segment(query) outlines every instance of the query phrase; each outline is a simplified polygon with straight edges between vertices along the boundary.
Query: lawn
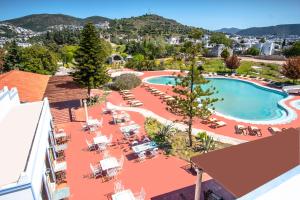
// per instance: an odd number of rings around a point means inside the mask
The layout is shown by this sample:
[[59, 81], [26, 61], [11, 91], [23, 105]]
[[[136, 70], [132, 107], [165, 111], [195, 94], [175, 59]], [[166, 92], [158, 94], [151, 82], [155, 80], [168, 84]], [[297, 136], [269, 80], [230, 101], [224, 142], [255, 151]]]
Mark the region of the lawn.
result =
[[[191, 147], [188, 146], [188, 136], [186, 132], [180, 131], [175, 129], [171, 127], [162, 129], [163, 125], [156, 120], [151, 118], [147, 118], [145, 122], [145, 130], [148, 136], [159, 145], [161, 149], [163, 149], [166, 154], [175, 156], [187, 161], [189, 161], [192, 156], [198, 155], [204, 152], [200, 150], [202, 145], [200, 141], [195, 137], [193, 137], [193, 146]], [[215, 141], [215, 148], [210, 150], [214, 150], [221, 149], [227, 147], [231, 145]]]

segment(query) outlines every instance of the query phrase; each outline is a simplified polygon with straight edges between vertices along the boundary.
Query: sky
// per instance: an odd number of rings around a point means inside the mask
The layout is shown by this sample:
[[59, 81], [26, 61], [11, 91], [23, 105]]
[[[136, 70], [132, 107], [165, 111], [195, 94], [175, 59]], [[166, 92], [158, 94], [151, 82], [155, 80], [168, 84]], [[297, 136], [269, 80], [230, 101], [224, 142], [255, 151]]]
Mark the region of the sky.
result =
[[205, 28], [211, 30], [227, 27], [233, 27], [242, 28], [268, 26], [283, 24], [287, 24], [300, 23], [300, 0], [0, 0], [0, 20], [10, 19], [27, 15], [32, 14], [48, 13], [55, 14], [66, 14], [81, 18], [98, 15], [115, 19], [134, 16], [139, 16], [148, 13], [157, 14], [167, 18], [174, 19], [182, 24]]

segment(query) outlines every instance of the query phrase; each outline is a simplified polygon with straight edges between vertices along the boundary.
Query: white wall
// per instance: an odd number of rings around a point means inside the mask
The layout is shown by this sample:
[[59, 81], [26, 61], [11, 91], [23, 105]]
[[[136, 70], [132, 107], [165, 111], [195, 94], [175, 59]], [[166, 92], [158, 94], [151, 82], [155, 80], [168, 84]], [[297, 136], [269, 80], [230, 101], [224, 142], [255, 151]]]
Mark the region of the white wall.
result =
[[[38, 125], [36, 131], [35, 136], [27, 166], [26, 170], [21, 176], [17, 184], [11, 188], [12, 190], [16, 186], [21, 186], [26, 184], [31, 183], [31, 188], [25, 190], [14, 192], [0, 196], [0, 200], [9, 200], [11, 199], [16, 200], [20, 199], [21, 200], [33, 199], [38, 200], [42, 200], [40, 192], [41, 192], [42, 182], [43, 176], [46, 170], [45, 161], [46, 152], [49, 146], [48, 141], [48, 136], [51, 130], [51, 126], [50, 124], [52, 117], [50, 112], [49, 103], [47, 97], [44, 100], [43, 106]], [[6, 103], [9, 102], [6, 98], [5, 100]]]
[[13, 106], [20, 104], [20, 102], [18, 92], [16, 88], [13, 88], [10, 90], [9, 91], [7, 87], [4, 87], [0, 92], [0, 121], [1, 121]]
[[46, 170], [45, 161], [46, 152], [49, 146], [48, 141], [48, 137], [51, 130], [51, 127], [50, 122], [52, 118], [50, 111], [49, 104], [47, 98], [45, 98], [44, 101], [43, 110], [40, 119], [39, 125], [38, 125], [34, 143], [33, 142], [32, 150], [28, 164], [26, 172], [27, 176], [32, 178], [31, 179], [32, 189], [35, 194], [36, 198], [41, 199], [40, 194], [42, 184], [43, 174], [44, 176]]
[[30, 188], [27, 189], [11, 193], [1, 196], [0, 195], [0, 200], [34, 200], [34, 198], [32, 192]]

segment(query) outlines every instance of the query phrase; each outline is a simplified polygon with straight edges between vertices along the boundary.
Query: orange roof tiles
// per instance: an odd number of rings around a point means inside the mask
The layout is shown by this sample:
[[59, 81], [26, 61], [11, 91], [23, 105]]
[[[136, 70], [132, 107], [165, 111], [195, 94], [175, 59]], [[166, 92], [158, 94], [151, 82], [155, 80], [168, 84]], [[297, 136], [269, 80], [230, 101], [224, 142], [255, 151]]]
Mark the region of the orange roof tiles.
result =
[[35, 74], [35, 73], [21, 71], [15, 70], [10, 71], [4, 74], [0, 75], [0, 89], [2, 89], [5, 85], [9, 88], [15, 87], [18, 89], [20, 100], [23, 102], [29, 102], [38, 101], [42, 100], [48, 83], [49, 77], [48, 75]]

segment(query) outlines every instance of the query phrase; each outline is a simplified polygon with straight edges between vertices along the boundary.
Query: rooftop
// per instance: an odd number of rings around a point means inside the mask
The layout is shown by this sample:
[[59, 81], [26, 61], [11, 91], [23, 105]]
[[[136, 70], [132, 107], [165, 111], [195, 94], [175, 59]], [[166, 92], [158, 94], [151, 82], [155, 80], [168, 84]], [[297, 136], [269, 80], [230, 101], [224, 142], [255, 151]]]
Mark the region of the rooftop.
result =
[[45, 94], [45, 98], [46, 96], [48, 98], [50, 103], [62, 102], [67, 101], [82, 99], [88, 98], [87, 97], [87, 90], [81, 87], [75, 82], [74, 82], [72, 77], [70, 76], [52, 76], [49, 80]]
[[6, 86], [10, 89], [14, 87], [18, 89], [20, 100], [22, 102], [31, 102], [38, 101], [42, 100], [44, 95], [49, 78], [49, 76], [47, 75], [36, 74], [34, 73], [15, 70], [11, 71], [0, 75], [0, 88], [2, 88]]
[[0, 121], [0, 131], [1, 129], [0, 138], [0, 157], [3, 162], [1, 162], [0, 178], [0, 187], [14, 182], [18, 181], [21, 174], [25, 169], [26, 164], [35, 133], [36, 128], [38, 124], [39, 118], [43, 104], [43, 102], [36, 102], [32, 103], [21, 104], [13, 107], [2, 121]]
[[295, 129], [291, 128], [284, 131], [273, 136], [250, 142], [234, 146], [193, 157], [191, 160], [198, 168], [202, 169], [236, 197], [240, 197], [252, 191], [292, 169], [300, 165], [300, 129]]

